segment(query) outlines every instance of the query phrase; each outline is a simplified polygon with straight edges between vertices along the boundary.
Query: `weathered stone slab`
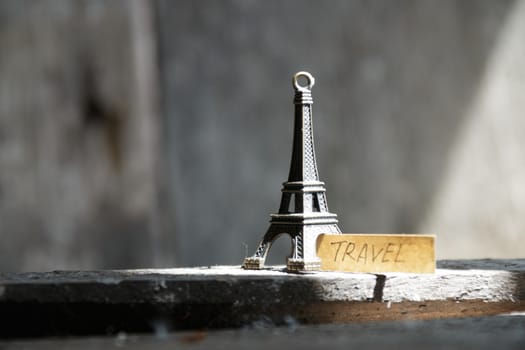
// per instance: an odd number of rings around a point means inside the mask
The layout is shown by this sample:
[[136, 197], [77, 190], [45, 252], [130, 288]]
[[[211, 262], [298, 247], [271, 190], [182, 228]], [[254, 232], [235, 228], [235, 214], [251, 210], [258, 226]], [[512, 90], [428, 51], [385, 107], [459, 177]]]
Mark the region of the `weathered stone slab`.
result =
[[217, 266], [213, 267], [80, 272], [76, 271], [60, 271], [44, 273], [0, 274], [0, 337], [59, 334], [91, 334], [124, 331], [133, 332], [152, 331], [160, 320], [172, 330], [179, 329], [230, 327], [247, 325], [266, 319], [276, 324], [284, 324], [292, 320], [299, 323], [331, 323], [379, 320], [420, 319], [498, 314], [504, 312], [525, 310], [525, 260], [509, 260], [439, 261], [436, 274], [408, 274], [404, 273], [364, 274], [333, 272], [321, 272], [289, 274], [276, 267], [260, 271], [246, 271], [237, 266]]

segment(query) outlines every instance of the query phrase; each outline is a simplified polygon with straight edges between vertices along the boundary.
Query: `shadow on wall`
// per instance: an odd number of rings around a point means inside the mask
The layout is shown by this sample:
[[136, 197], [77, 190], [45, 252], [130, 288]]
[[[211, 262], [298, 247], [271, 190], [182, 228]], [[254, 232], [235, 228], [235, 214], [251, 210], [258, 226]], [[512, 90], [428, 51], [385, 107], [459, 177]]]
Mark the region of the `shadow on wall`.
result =
[[[291, 150], [293, 113], [290, 77], [298, 70], [309, 70], [318, 81], [314, 89], [314, 127], [321, 180], [327, 182], [329, 208], [338, 215], [344, 232], [416, 232], [422, 229], [438, 235], [438, 257], [496, 256], [512, 253], [505, 250], [489, 250], [494, 246], [478, 239], [485, 229], [470, 219], [459, 232], [451, 224], [445, 229], [434, 218], [436, 196], [442, 192], [450, 160], [457, 153], [458, 140], [471, 122], [471, 102], [476, 99], [499, 43], [517, 6], [511, 1], [373, 2], [284, 2], [176, 2], [160, 1], [159, 5], [165, 120], [172, 184], [171, 200], [175, 203], [179, 260], [181, 264], [241, 263], [247, 243], [250, 255], [267, 226], [268, 213], [276, 212], [280, 197], [280, 185], [286, 178]], [[449, 216], [461, 218], [476, 210], [470, 206], [456, 206]], [[288, 246], [283, 244], [276, 256], [286, 257]], [[456, 182], [468, 183], [471, 177], [464, 173]], [[502, 241], [510, 238], [491, 229]], [[448, 249], [458, 246], [458, 234], [465, 237], [457, 249]], [[463, 254], [468, 244], [470, 254]]]

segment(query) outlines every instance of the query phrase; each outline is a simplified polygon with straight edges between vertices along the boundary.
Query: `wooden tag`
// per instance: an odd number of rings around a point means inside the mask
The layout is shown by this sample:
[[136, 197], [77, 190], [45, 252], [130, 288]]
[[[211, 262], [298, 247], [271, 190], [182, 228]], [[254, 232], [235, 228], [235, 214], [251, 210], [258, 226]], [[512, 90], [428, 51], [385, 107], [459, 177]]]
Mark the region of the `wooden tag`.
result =
[[404, 234], [321, 234], [317, 240], [317, 254], [321, 261], [321, 270], [330, 271], [362, 272], [369, 273], [400, 272], [417, 273], [434, 273], [435, 267], [434, 235]]

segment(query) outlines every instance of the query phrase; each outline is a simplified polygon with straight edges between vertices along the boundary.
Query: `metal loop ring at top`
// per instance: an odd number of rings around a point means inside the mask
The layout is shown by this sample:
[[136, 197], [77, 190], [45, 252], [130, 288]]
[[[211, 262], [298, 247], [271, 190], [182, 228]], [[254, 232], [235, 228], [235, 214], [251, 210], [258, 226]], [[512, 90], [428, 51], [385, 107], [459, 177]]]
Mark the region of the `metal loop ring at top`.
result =
[[[293, 85], [297, 91], [307, 91], [311, 90], [315, 83], [315, 78], [309, 73], [305, 71], [300, 71], [295, 74], [293, 78]], [[305, 77], [307, 81], [307, 85], [302, 87], [299, 83], [299, 78], [301, 77]]]

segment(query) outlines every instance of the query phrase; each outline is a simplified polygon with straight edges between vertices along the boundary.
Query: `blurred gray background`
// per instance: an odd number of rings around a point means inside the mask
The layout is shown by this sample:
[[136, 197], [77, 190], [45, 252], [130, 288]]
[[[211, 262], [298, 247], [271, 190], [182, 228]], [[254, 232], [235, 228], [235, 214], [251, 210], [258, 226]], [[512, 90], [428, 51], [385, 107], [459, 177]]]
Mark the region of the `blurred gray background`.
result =
[[[291, 76], [301, 69], [314, 74], [314, 129], [320, 178], [326, 182], [329, 210], [338, 214], [343, 232], [436, 233], [438, 258], [525, 257], [525, 3], [518, 0], [370, 1], [233, 1], [5, 0], [0, 2], [0, 271], [156, 267], [241, 263], [245, 255], [251, 255], [268, 226], [269, 214], [278, 210], [281, 184], [288, 175], [292, 139], [293, 115]], [[270, 254], [271, 263], [284, 263], [290, 244], [282, 237]]]

